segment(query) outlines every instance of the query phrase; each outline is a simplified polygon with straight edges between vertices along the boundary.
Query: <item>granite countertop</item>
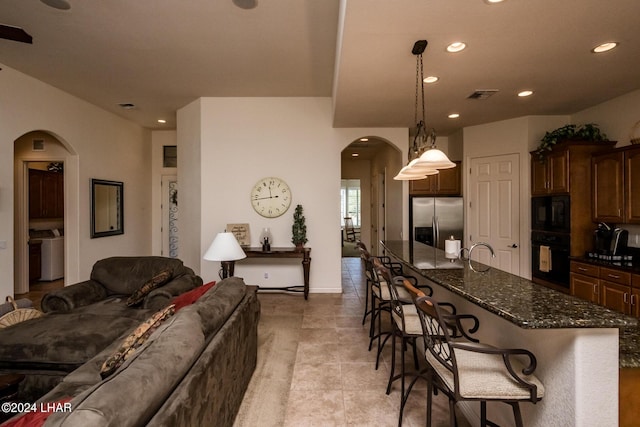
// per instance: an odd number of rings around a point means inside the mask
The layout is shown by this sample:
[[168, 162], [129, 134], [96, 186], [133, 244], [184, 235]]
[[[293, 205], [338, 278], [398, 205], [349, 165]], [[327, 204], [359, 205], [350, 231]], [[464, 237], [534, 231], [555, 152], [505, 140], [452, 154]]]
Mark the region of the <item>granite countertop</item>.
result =
[[[529, 329], [574, 328], [620, 328], [620, 367], [640, 367], [640, 333], [638, 319], [610, 310], [606, 308], [534, 283], [527, 279], [493, 268], [483, 272], [474, 271], [467, 262], [457, 264], [457, 268], [440, 268], [437, 259], [444, 259], [444, 252], [418, 242], [398, 241], [386, 241], [382, 244], [391, 254], [419, 274], [456, 294], [522, 328]], [[476, 270], [488, 269], [488, 265], [472, 262]], [[437, 268], [424, 268], [416, 267], [432, 264]]]

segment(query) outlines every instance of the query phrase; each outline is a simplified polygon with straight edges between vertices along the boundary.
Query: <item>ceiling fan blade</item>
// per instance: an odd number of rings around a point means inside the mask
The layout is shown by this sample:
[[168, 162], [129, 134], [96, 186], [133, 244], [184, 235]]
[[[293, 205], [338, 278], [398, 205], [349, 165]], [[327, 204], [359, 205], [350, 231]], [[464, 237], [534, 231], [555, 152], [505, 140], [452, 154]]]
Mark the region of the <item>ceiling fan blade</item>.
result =
[[0, 24], [0, 38], [3, 38], [9, 40], [31, 44], [32, 44], [32, 36], [30, 35], [22, 28], [5, 25]]

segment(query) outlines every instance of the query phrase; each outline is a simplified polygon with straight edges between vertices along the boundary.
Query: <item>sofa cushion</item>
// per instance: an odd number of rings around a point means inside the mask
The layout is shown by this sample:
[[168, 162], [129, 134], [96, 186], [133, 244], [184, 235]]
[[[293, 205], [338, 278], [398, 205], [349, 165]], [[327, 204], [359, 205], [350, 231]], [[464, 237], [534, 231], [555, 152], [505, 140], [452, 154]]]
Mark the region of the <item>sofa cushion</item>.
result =
[[217, 283], [213, 281], [206, 284], [199, 286], [172, 299], [171, 303], [175, 306], [175, 310], [177, 311], [184, 307], [194, 303], [205, 293]]
[[164, 284], [168, 282], [171, 278], [172, 270], [164, 270], [145, 282], [142, 286], [134, 291], [129, 297], [126, 302], [129, 307], [134, 306], [140, 304], [144, 299], [151, 291]]
[[231, 277], [222, 280], [211, 289], [199, 298], [195, 303], [180, 311], [197, 311], [201, 318], [202, 329], [206, 337], [210, 337], [217, 332], [226, 321], [243, 299], [247, 291], [246, 285], [242, 279], [235, 277]]
[[134, 331], [123, 340], [116, 352], [106, 359], [101, 368], [100, 374], [103, 379], [115, 372], [133, 353], [136, 349], [140, 347], [159, 326], [163, 322], [175, 313], [175, 307], [171, 305], [157, 312], [150, 318], [137, 327]]
[[146, 256], [142, 257], [112, 257], [100, 260], [95, 263], [92, 270], [90, 278], [102, 284], [107, 290], [110, 295], [116, 294], [121, 295], [130, 295], [139, 288], [141, 284], [165, 270], [170, 270], [173, 277], [178, 277], [186, 273], [188, 270], [179, 259], [154, 256]]
[[152, 312], [144, 309], [136, 310], [127, 307], [122, 300], [117, 298], [107, 300], [66, 313], [49, 313], [39, 318], [30, 320], [0, 331], [0, 368], [19, 369], [47, 369], [71, 372], [104, 349], [125, 333], [129, 332], [147, 318]]
[[145, 425], [163, 403], [174, 388], [182, 379], [202, 352], [204, 344], [204, 337], [199, 327], [199, 318], [195, 313], [181, 312], [164, 323], [153, 333], [147, 342], [112, 375], [76, 396], [71, 401], [73, 410], [69, 412], [58, 412], [51, 415], [47, 422], [46, 426], [117, 426], [121, 427]]

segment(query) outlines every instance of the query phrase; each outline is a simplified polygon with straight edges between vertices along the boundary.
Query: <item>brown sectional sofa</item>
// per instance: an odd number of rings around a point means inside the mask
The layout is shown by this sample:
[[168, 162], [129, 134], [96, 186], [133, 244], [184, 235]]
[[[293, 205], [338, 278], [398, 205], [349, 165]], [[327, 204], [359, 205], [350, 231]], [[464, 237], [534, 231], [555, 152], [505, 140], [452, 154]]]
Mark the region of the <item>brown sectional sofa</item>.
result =
[[[211, 288], [194, 303], [183, 308], [163, 322], [133, 354], [111, 375], [102, 380], [100, 372], [103, 362], [119, 348], [126, 336], [159, 308], [168, 305], [173, 297], [186, 291], [203, 291], [201, 279], [179, 261], [158, 257], [118, 257], [100, 261], [94, 267], [90, 280], [55, 291], [44, 298], [42, 305], [47, 314], [39, 319], [33, 319], [0, 331], [0, 373], [24, 373], [27, 377], [21, 385], [18, 399], [23, 402], [52, 402], [70, 398], [72, 411], [51, 413], [44, 426], [183, 426], [204, 425], [231, 426], [233, 422], [256, 364], [257, 352], [257, 327], [260, 311], [255, 287], [247, 287], [239, 277], [224, 279]], [[173, 270], [172, 279], [163, 286], [150, 292], [139, 307], [127, 307], [125, 301], [132, 291], [169, 264]]]

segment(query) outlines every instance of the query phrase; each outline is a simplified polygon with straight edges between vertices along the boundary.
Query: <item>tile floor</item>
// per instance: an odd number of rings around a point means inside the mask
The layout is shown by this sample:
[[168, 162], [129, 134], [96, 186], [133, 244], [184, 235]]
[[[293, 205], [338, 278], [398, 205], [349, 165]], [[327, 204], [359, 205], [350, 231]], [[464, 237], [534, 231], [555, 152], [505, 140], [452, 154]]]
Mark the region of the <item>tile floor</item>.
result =
[[[390, 395], [385, 394], [389, 373], [390, 345], [386, 346], [379, 369], [375, 370], [376, 350], [368, 351], [368, 321], [363, 327], [362, 320], [365, 297], [365, 281], [360, 258], [342, 258], [342, 295], [311, 294], [308, 301], [288, 295], [259, 294], [263, 307], [263, 315], [278, 306], [277, 301], [286, 298], [288, 313], [301, 313], [301, 330], [285, 417], [285, 426], [397, 426], [400, 398], [400, 383], [396, 382]], [[426, 421], [426, 383], [420, 380], [416, 385], [405, 410], [403, 426], [424, 426]], [[448, 426], [448, 400], [441, 394], [434, 399], [433, 427]], [[461, 427], [468, 425], [460, 414], [458, 422]], [[413, 367], [409, 351], [408, 367]]]

